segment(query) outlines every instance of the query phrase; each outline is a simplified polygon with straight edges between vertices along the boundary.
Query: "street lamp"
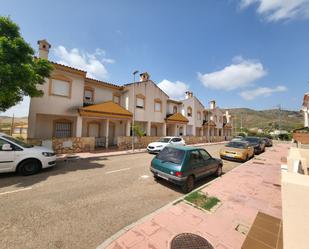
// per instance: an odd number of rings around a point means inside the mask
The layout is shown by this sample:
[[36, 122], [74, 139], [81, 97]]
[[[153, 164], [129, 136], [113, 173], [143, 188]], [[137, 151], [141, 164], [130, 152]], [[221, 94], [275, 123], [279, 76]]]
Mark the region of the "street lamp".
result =
[[132, 152], [134, 152], [134, 142], [135, 134], [134, 130], [135, 120], [135, 75], [140, 71], [136, 70], [133, 73], [133, 113], [132, 128]]

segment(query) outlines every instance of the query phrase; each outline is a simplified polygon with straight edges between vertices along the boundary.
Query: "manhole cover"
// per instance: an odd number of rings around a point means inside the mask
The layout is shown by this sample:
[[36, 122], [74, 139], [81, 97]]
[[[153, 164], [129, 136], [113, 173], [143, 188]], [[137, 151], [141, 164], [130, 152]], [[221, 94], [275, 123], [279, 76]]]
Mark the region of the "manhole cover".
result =
[[214, 249], [214, 247], [204, 238], [198, 235], [189, 233], [183, 233], [174, 237], [171, 243], [171, 249]]

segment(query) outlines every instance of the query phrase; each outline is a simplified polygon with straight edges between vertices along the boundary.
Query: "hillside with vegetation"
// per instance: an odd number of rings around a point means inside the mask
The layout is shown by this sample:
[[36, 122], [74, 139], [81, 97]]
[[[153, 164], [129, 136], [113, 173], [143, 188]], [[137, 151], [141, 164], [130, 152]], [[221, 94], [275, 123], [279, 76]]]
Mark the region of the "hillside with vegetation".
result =
[[281, 128], [281, 129], [289, 131], [298, 128], [303, 127], [303, 116], [301, 112], [286, 110], [280, 110], [276, 109], [264, 110], [259, 111], [251, 109], [245, 108], [231, 108], [233, 109], [228, 109], [233, 117], [234, 123], [238, 131], [241, 126], [248, 129], [257, 128], [262, 129], [265, 131], [270, 131]]

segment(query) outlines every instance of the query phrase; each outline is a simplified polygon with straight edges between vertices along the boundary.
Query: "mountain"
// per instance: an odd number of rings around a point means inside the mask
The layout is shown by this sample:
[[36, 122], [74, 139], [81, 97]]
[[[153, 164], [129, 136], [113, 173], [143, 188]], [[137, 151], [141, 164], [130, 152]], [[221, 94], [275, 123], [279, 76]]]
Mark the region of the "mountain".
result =
[[[0, 116], [0, 128], [3, 127], [7, 127], [11, 125], [12, 121], [12, 117], [4, 116]], [[28, 123], [28, 117], [15, 117], [14, 119], [14, 123]]]
[[303, 127], [303, 115], [301, 112], [286, 110], [271, 109], [269, 110], [261, 110], [259, 111], [247, 108], [231, 108], [233, 109], [228, 109], [234, 120], [234, 127], [236, 123], [236, 128], [240, 128], [242, 123], [242, 127], [250, 129], [251, 128], [258, 128], [271, 130], [272, 129], [277, 129], [280, 127], [285, 130], [292, 130], [298, 128]]

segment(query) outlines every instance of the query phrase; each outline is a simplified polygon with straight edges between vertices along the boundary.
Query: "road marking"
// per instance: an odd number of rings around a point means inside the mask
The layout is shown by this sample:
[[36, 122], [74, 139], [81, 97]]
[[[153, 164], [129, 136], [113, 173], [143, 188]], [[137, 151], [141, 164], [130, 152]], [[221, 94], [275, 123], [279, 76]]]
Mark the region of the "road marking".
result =
[[122, 169], [111, 171], [106, 172], [105, 174], [109, 174], [123, 171], [129, 170], [132, 168], [124, 168]]
[[3, 195], [14, 193], [23, 191], [30, 190], [33, 188], [31, 187], [27, 187], [29, 188], [25, 188], [11, 191], [4, 192], [0, 193], [0, 196]]

